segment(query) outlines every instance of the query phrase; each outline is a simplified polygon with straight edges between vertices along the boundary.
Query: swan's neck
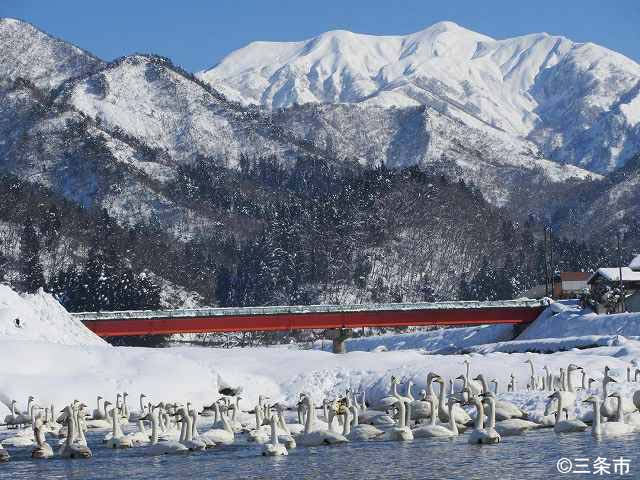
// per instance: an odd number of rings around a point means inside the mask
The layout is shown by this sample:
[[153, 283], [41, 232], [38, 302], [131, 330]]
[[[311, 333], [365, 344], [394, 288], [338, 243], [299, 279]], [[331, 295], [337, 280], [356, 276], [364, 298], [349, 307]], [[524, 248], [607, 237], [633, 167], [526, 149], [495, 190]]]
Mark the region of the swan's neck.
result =
[[495, 428], [495, 402], [492, 398], [488, 398], [488, 407], [489, 411], [487, 417], [488, 415], [488, 421], [489, 423], [488, 428]]
[[404, 428], [406, 426], [405, 421], [406, 409], [403, 401], [399, 401], [399, 418], [398, 425], [400, 428]]
[[427, 386], [427, 395], [429, 396], [433, 395], [433, 381], [431, 377], [428, 377]]
[[152, 413], [151, 418], [152, 431], [151, 440], [151, 444], [156, 444], [158, 441], [158, 419], [159, 417], [154, 413]]
[[483, 375], [479, 375], [479, 379], [481, 383], [482, 387], [482, 392], [485, 393], [489, 391], [488, 385], [484, 376]]
[[352, 407], [352, 427], [355, 427], [359, 425], [359, 413], [357, 405], [354, 404]]
[[[363, 390], [362, 395], [362, 403], [361, 408], [363, 412], [365, 412], [367, 411], [366, 398], [366, 392], [367, 391]], [[636, 377], [637, 379], [638, 372], [637, 370], [636, 373]]]
[[608, 396], [608, 388], [607, 386], [609, 382], [606, 376], [603, 380], [603, 389], [602, 394], [603, 402], [605, 402], [607, 400]]
[[67, 435], [66, 444], [69, 448], [70, 447], [72, 443], [75, 436], [75, 433], [73, 417], [73, 413], [70, 409], [68, 412], [69, 419], [68, 417], [67, 422]]
[[[260, 428], [262, 424], [262, 420], [260, 415], [261, 411], [260, 408], [256, 407], [255, 410], [255, 415], [256, 429], [258, 429]], [[214, 425], [216, 422], [217, 421], [214, 421]]]
[[496, 380], [494, 381], [495, 387], [495, 391], [493, 392], [497, 395], [499, 392], [499, 388], [498, 381]]
[[444, 388], [445, 388], [443, 383], [440, 384], [439, 393], [439, 408], [444, 408], [445, 397], [444, 393]]
[[587, 390], [587, 376], [585, 371], [583, 369], [582, 374], [581, 382], [582, 388], [583, 390]]
[[112, 437], [115, 438], [117, 437], [117, 421], [116, 409], [114, 408], [111, 413], [112, 419]]
[[457, 425], [455, 421], [454, 414], [454, 403], [450, 403], [448, 407], [449, 421], [449, 426], [453, 433], [454, 432], [457, 436], [458, 434], [458, 430]]
[[435, 402], [433, 401], [429, 401], [430, 405], [430, 424], [431, 426], [435, 426], [436, 424], [436, 409]]
[[279, 443], [277, 432], [276, 423], [275, 418], [272, 418], [271, 425], [271, 443], [274, 445], [278, 445]]
[[343, 436], [345, 436], [349, 435], [351, 430], [350, 413], [348, 408], [345, 410], [343, 424]]
[[622, 399], [621, 397], [617, 397], [617, 421], [620, 422], [624, 423], [624, 412]]
[[145, 409], [145, 407], [143, 402], [143, 398], [141, 395], [140, 400], [140, 410], [143, 415], [144, 415]]
[[601, 429], [600, 406], [598, 402], [594, 401], [593, 403], [594, 407], [593, 421], [592, 426], [592, 432], [597, 435], [601, 433]]
[[305, 433], [309, 433], [311, 432], [312, 424], [312, 416], [311, 412], [314, 408], [313, 402], [309, 399], [308, 403], [307, 404], [307, 413], [305, 423]]
[[558, 395], [557, 400], [557, 407], [556, 424], [560, 421], [563, 409], [563, 406], [562, 399], [561, 395]]
[[569, 392], [575, 392], [575, 388], [573, 384], [571, 372], [573, 371], [568, 369], [566, 373], [567, 384], [567, 388]]
[[393, 396], [397, 398], [400, 398], [400, 396], [397, 390], [397, 385], [395, 382], [393, 383], [392, 392]]
[[474, 402], [476, 407], [475, 430], [482, 430], [484, 427], [484, 409], [482, 403], [478, 398], [474, 398]]

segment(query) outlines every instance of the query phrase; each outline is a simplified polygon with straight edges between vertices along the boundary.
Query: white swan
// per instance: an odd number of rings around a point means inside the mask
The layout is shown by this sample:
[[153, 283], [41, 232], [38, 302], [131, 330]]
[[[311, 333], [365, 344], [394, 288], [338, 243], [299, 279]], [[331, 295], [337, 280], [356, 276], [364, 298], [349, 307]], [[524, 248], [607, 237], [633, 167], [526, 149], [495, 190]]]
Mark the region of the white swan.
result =
[[277, 421], [276, 416], [272, 416], [270, 424], [271, 428], [271, 437], [270, 442], [263, 445], [262, 454], [264, 456], [284, 456], [288, 455], [287, 449], [283, 444], [279, 443], [279, 440], [277, 430]]
[[182, 407], [178, 410], [181, 417], [181, 430], [180, 443], [187, 447], [191, 451], [200, 451], [206, 449], [206, 443], [194, 437], [193, 422], [191, 416], [186, 407]]
[[470, 400], [474, 403], [476, 410], [475, 423], [474, 428], [469, 437], [468, 443], [473, 444], [492, 444], [499, 443], [501, 439], [500, 435], [494, 430], [493, 425], [495, 422], [495, 417], [493, 411], [493, 399], [489, 397], [489, 425], [486, 429], [484, 426], [484, 408], [480, 399], [478, 396], [472, 396]]
[[397, 400], [396, 405], [399, 411], [398, 424], [388, 429], [384, 434], [382, 438], [385, 440], [394, 441], [406, 441], [413, 440], [414, 438], [412, 431], [406, 423], [406, 411], [405, 402], [402, 400]]
[[[591, 434], [595, 437], [599, 437], [604, 436], [608, 437], [626, 435], [634, 432], [635, 430], [633, 426], [627, 424], [622, 421], [615, 421], [603, 423], [601, 421], [600, 406], [600, 401], [596, 396], [592, 396], [583, 401], [585, 403], [592, 403], [593, 407], [593, 420]], [[612, 394], [618, 398], [618, 409], [623, 420], [623, 409], [621, 399], [618, 394]]]
[[452, 396], [450, 396], [448, 401], [449, 421], [449, 428], [436, 424], [436, 406], [431, 402], [429, 402], [431, 407], [431, 417], [430, 424], [413, 429], [413, 434], [415, 438], [436, 437], [451, 437], [458, 436], [459, 432], [455, 420], [455, 414], [453, 411], [454, 405], [459, 402]]
[[205, 437], [216, 444], [229, 445], [233, 444], [235, 440], [235, 433], [225, 414], [219, 411], [218, 405], [216, 403], [216, 412], [219, 413], [223, 428], [213, 428], [200, 434], [201, 437]]
[[302, 400], [303, 403], [306, 408], [307, 414], [305, 421], [305, 428], [304, 432], [295, 437], [298, 444], [305, 446], [315, 446], [345, 443], [349, 441], [341, 434], [327, 430], [312, 430], [314, 425], [315, 409], [313, 402], [309, 396], [305, 395]]
[[562, 392], [557, 391], [548, 397], [551, 403], [555, 399], [557, 402], [557, 408], [554, 427], [554, 433], [569, 433], [585, 431], [588, 427], [585, 423], [578, 419], [567, 419], [561, 421], [562, 413], [565, 409], [564, 405]]
[[4, 423], [8, 425], [12, 425], [17, 423], [16, 402], [17, 404], [16, 400], [12, 400], [10, 406], [11, 413], [5, 416]]
[[353, 404], [350, 408], [352, 417], [351, 426], [351, 431], [348, 437], [349, 441], [368, 441], [382, 436], [384, 432], [372, 425], [364, 424], [359, 424], [359, 410], [357, 404]]
[[202, 442], [205, 446], [205, 448], [212, 448], [216, 446], [215, 442], [210, 439], [211, 438], [201, 436], [198, 431], [197, 427], [199, 416], [198, 412], [194, 409], [189, 408], [190, 404], [188, 403], [187, 411], [191, 417], [192, 427], [192, 439], [197, 442]]
[[461, 408], [458, 401], [454, 402], [452, 409], [444, 409], [445, 399], [445, 393], [444, 382], [441, 378], [435, 380], [440, 386], [438, 408], [438, 416], [441, 422], [445, 423], [450, 421], [450, 412], [453, 412], [455, 423], [459, 425], [467, 425], [472, 422], [472, 418], [465, 410]]
[[53, 457], [54, 453], [52, 448], [46, 441], [44, 429], [45, 425], [43, 419], [39, 413], [34, 419], [33, 425], [34, 435], [37, 445], [37, 447], [33, 449], [31, 454], [32, 458], [37, 459], [47, 459]]
[[128, 417], [127, 417], [129, 422], [137, 422], [140, 418], [145, 416], [146, 414], [144, 400], [147, 396], [143, 393], [141, 393], [139, 398], [140, 410], [139, 412], [132, 411], [128, 413]]
[[105, 443], [108, 448], [116, 449], [119, 448], [131, 448], [133, 445], [132, 440], [123, 434], [119, 421], [117, 409], [114, 407], [108, 415], [111, 416], [112, 424], [112, 430], [110, 438], [107, 439]]
[[[498, 433], [502, 436], [510, 436], [522, 434], [532, 429], [540, 427], [537, 423], [519, 418], [510, 418], [496, 422], [493, 426]], [[495, 394], [492, 392], [486, 392], [484, 395], [488, 402], [489, 398], [493, 400], [492, 408], [497, 408], [495, 401]]]
[[396, 376], [392, 376], [388, 396], [384, 397], [373, 404], [373, 409], [385, 412], [394, 406], [398, 398], [397, 389], [397, 385], [400, 383]]
[[75, 413], [73, 410], [72, 406], [67, 406], [64, 411], [64, 423], [67, 427], [67, 435], [66, 440], [60, 449], [59, 452], [60, 457], [69, 459], [84, 458], [88, 458], [92, 457], [92, 452], [86, 445], [78, 444], [74, 444], [73, 440], [76, 436]]
[[95, 420], [102, 420], [106, 419], [106, 415], [101, 405], [103, 398], [102, 396], [97, 396], [97, 407], [98, 408], [94, 409], [92, 419]]
[[[495, 410], [494, 410], [496, 418], [499, 421], [507, 420], [513, 418], [526, 418], [528, 414], [511, 402], [497, 400], [494, 395], [494, 404]], [[482, 393], [490, 393], [485, 377], [482, 374], [478, 374], [474, 380], [479, 381], [482, 386]]]
[[166, 441], [158, 442], [159, 417], [155, 410], [153, 410], [145, 416], [142, 420], [150, 420], [152, 425], [152, 434], [149, 446], [143, 447], [142, 452], [148, 455], [183, 454], [190, 452], [187, 447], [176, 441]]

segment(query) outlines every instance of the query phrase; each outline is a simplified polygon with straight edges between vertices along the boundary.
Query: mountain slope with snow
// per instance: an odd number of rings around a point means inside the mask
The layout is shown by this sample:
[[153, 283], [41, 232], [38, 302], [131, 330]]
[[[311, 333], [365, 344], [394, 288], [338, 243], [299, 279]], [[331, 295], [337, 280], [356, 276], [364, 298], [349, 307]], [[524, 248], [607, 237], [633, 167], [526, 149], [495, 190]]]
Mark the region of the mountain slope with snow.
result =
[[231, 98], [246, 104], [256, 104], [275, 109], [305, 103], [357, 103], [387, 107], [425, 105], [444, 110], [465, 122], [480, 122], [515, 136], [528, 137], [541, 147], [546, 157], [601, 172], [608, 171], [622, 164], [634, 151], [639, 139], [640, 65], [618, 53], [590, 43], [575, 43], [563, 37], [543, 33], [498, 40], [465, 29], [451, 22], [440, 22], [420, 32], [403, 36], [372, 36], [343, 31], [331, 31], [301, 42], [255, 42], [230, 54], [213, 68], [199, 73], [199, 77]]
[[0, 18], [0, 46], [2, 54], [0, 65], [0, 77], [12, 80], [19, 78], [28, 80], [38, 87], [47, 90], [54, 88], [67, 79], [81, 76], [102, 66], [105, 63], [89, 53], [67, 42], [52, 37], [28, 23], [10, 18]]

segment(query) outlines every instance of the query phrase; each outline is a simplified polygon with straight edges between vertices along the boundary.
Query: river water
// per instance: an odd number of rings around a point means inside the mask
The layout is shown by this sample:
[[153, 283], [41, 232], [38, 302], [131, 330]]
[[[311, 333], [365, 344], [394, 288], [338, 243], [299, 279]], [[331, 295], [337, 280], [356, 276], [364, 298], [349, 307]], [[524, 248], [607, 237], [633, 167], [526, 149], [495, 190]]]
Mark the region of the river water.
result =
[[[471, 479], [618, 478], [640, 478], [640, 434], [612, 439], [596, 440], [589, 433], [557, 435], [549, 428], [514, 437], [504, 437], [501, 444], [489, 446], [467, 445], [467, 434], [452, 440], [417, 439], [410, 442], [386, 442], [380, 441], [311, 448], [297, 447], [286, 457], [261, 457], [261, 446], [243, 442], [240, 435], [237, 444], [188, 454], [156, 457], [144, 455], [144, 447], [122, 450], [109, 450], [101, 444], [105, 432], [88, 432], [88, 442], [95, 456], [86, 460], [31, 460], [30, 449], [8, 449], [13, 458], [8, 464], [0, 464], [0, 479], [158, 479], [162, 478], [189, 479], [209, 478], [240, 479], [276, 478], [281, 479], [440, 479]], [[584, 470], [594, 471], [597, 457], [605, 458], [610, 465], [608, 474], [604, 470], [602, 476], [592, 474], [559, 474], [556, 465], [561, 457], [567, 458]], [[622, 475], [614, 466], [614, 458], [629, 460], [629, 473]]]

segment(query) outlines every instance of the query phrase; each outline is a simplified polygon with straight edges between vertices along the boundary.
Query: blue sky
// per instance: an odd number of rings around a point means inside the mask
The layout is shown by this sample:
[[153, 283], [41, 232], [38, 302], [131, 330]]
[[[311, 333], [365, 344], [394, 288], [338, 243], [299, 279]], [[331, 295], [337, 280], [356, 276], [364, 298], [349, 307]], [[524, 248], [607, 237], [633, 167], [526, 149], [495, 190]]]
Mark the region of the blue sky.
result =
[[108, 0], [100, 2], [93, 0], [0, 0], [0, 15], [24, 19], [56, 36], [72, 42], [107, 60], [135, 52], [149, 52], [167, 56], [188, 70], [195, 71], [211, 66], [226, 54], [255, 40], [301, 40], [331, 29], [343, 29], [372, 34], [403, 34], [420, 30], [438, 21], [451, 20], [467, 28], [497, 38], [501, 38], [542, 31], [566, 36], [576, 41], [591, 41], [620, 52], [640, 62], [640, 0], [532, 0], [528, 1], [500, 0], [419, 0], [415, 1], [373, 0], [268, 1], [188, 0]]

